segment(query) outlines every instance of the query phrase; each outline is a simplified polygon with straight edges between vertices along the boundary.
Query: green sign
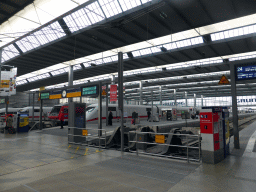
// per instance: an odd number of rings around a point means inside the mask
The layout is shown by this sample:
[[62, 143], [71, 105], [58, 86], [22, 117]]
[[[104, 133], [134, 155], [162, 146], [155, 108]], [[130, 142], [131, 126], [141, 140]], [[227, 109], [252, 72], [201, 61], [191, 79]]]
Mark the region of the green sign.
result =
[[95, 86], [82, 87], [81, 94], [82, 92], [82, 96], [89, 96], [98, 95], [98, 85], [93, 85]]
[[41, 93], [40, 98], [42, 100], [49, 99], [50, 93]]
[[5, 99], [0, 99], [0, 103], [3, 104], [5, 103]]

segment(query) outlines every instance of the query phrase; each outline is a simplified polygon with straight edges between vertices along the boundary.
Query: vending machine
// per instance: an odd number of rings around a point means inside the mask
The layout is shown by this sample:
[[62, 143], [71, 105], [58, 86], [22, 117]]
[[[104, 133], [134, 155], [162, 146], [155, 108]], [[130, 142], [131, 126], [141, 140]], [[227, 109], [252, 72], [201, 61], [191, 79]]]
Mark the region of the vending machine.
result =
[[201, 142], [202, 160], [204, 163], [208, 163], [215, 164], [223, 160], [224, 158], [224, 143], [223, 138], [224, 130], [223, 132], [222, 112], [222, 108], [218, 107], [210, 107], [212, 108], [202, 109], [200, 113], [200, 128], [202, 140]]

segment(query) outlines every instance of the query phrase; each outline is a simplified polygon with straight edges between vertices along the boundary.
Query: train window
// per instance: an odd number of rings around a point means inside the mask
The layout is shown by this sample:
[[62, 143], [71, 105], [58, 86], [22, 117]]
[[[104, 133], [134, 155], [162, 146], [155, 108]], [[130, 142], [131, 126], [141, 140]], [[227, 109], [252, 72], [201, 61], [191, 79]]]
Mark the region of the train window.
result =
[[94, 107], [87, 107], [86, 110], [86, 112], [90, 113], [96, 108]]
[[20, 113], [29, 113], [29, 110], [21, 110]]
[[151, 111], [151, 108], [146, 108], [146, 111]]
[[40, 109], [34, 109], [34, 112], [40, 112]]
[[53, 107], [52, 111], [49, 113], [59, 113], [61, 106], [57, 106]]
[[63, 114], [64, 113], [68, 113], [68, 108], [64, 108]]
[[108, 107], [108, 111], [116, 111], [116, 107]]

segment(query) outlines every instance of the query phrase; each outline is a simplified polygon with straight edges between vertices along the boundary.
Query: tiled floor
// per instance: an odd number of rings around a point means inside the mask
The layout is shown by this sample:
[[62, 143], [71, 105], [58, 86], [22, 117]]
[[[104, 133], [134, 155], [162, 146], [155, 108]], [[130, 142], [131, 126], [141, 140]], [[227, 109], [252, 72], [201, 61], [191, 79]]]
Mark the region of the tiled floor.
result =
[[240, 132], [242, 149], [238, 150], [232, 150], [232, 154], [228, 158], [216, 165], [189, 163], [171, 160], [125, 153], [113, 150], [103, 150], [99, 151], [97, 148], [72, 146], [67, 144], [67, 137], [54, 134], [44, 134], [33, 132], [28, 134], [10, 135], [0, 135], [0, 191], [10, 191], [14, 192], [29, 191], [52, 191], [56, 192], [61, 191], [95, 191], [99, 192], [116, 191], [134, 192], [139, 191], [159, 192], [164, 191], [224, 191], [255, 191], [256, 187], [256, 168], [254, 156], [250, 155], [242, 156], [251, 135], [255, 132], [256, 122]]

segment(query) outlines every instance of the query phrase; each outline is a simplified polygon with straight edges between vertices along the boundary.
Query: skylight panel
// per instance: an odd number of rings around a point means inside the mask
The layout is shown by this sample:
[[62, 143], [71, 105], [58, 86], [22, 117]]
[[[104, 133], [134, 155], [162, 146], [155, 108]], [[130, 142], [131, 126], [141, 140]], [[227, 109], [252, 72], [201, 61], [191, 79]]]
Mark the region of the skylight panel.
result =
[[82, 69], [81, 65], [79, 64], [73, 66], [73, 71], [80, 70]]
[[86, 13], [88, 17], [92, 24], [96, 23], [105, 19], [105, 17], [100, 7], [100, 6], [97, 1], [85, 7], [84, 10]]
[[19, 53], [17, 49], [15, 48], [13, 44], [12, 44], [8, 46], [3, 48], [2, 51], [2, 57], [1, 61], [2, 63], [10, 59], [19, 55]]
[[20, 40], [15, 43], [19, 46], [19, 47], [24, 53], [28, 51], [33, 49], [34, 48], [30, 42], [27, 38], [28, 37], [25, 37]]
[[133, 8], [138, 6], [141, 5], [141, 1], [139, 0], [119, 0], [121, 6], [123, 11], [126, 11]]
[[144, 4], [152, 1], [153, 0], [141, 0], [142, 4]]
[[51, 77], [50, 76], [50, 74], [48, 73], [44, 73], [46, 74], [42, 74], [37, 76], [38, 78], [39, 79], [43, 79]]
[[127, 54], [123, 54], [123, 59], [128, 59], [129, 58]]
[[151, 47], [151, 49], [152, 53], [156, 53], [161, 51], [160, 48], [156, 47]]
[[118, 0], [98, 0], [98, 1], [100, 4], [107, 18], [108, 18], [112, 16], [116, 15], [122, 12], [122, 11], [118, 2], [116, 1]]
[[16, 81], [16, 85], [19, 86], [17, 85], [22, 85], [28, 83], [27, 80], [19, 80], [21, 81]]
[[108, 58], [103, 58], [104, 63], [108, 63], [112, 62], [112, 61], [111, 57], [106, 57]]
[[140, 50], [141, 55], [147, 55], [152, 54], [152, 52], [150, 48], [148, 48]]
[[136, 57], [141, 56], [140, 51], [133, 51], [132, 53], [134, 57]]
[[[113, 56], [110, 58], [114, 61], [118, 61], [118, 56], [116, 55], [117, 56]], [[127, 54], [122, 54], [125, 55], [128, 57]]]
[[62, 28], [58, 22], [55, 22], [47, 26], [40, 30], [43, 30], [43, 32], [47, 37], [50, 40], [48, 41], [53, 41], [60, 38], [65, 36], [65, 33]]
[[43, 32], [44, 31], [40, 30], [36, 32], [35, 31], [34, 35], [38, 40], [39, 41], [41, 45], [43, 45], [47, 43], [49, 43], [49, 41], [46, 36]]
[[167, 43], [169, 44], [164, 44], [164, 45], [163, 48], [164, 46], [167, 50], [171, 50], [172, 48], [172, 43]]
[[29, 82], [33, 82], [39, 79], [38, 78], [37, 76], [34, 77], [32, 77], [27, 79]]

